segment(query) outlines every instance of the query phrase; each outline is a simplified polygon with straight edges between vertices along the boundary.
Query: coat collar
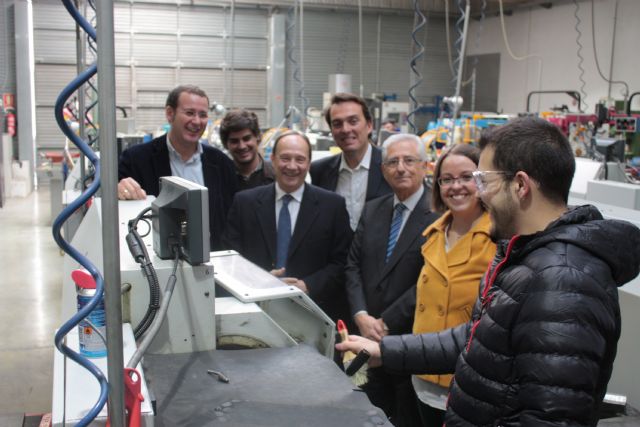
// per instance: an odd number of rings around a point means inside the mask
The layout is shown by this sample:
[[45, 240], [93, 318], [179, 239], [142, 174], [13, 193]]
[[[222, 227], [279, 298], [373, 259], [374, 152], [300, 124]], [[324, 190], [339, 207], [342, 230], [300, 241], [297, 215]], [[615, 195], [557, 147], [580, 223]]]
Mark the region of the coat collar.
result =
[[[448, 274], [448, 268], [467, 262], [471, 256], [473, 239], [475, 234], [482, 234], [489, 235], [491, 224], [489, 214], [486, 212], [479, 218], [469, 232], [460, 238], [453, 248], [446, 252], [444, 251], [445, 243], [445, 234], [447, 226], [451, 219], [451, 212], [447, 211], [444, 215], [427, 228], [423, 234], [427, 239], [422, 249], [426, 264], [432, 265], [439, 273], [446, 277]], [[435, 251], [433, 246], [437, 245]]]

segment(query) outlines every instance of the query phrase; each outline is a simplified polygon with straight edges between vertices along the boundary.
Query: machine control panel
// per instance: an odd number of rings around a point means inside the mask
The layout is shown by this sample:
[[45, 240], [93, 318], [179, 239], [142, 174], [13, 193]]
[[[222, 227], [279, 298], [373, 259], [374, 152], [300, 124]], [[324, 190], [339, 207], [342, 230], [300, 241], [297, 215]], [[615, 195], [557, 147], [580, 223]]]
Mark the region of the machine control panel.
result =
[[638, 117], [615, 117], [615, 123], [614, 121], [615, 130], [618, 132], [630, 133], [634, 133], [638, 132]]

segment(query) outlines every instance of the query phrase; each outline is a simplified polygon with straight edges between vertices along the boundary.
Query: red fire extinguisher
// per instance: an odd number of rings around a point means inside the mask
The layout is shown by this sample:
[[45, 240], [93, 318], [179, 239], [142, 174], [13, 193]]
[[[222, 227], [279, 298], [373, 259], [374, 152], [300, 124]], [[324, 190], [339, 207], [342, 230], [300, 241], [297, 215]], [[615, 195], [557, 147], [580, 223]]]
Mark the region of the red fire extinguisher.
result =
[[11, 136], [15, 136], [16, 132], [16, 116], [12, 110], [7, 110], [6, 116], [5, 121], [6, 119], [6, 123], [7, 133]]

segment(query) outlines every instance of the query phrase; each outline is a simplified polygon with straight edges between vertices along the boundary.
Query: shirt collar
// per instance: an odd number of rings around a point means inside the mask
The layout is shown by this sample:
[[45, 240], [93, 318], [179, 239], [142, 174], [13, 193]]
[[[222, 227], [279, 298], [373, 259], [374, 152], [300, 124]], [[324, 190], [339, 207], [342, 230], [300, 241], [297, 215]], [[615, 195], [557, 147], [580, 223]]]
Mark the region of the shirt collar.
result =
[[372, 152], [372, 145], [369, 143], [367, 143], [368, 147], [366, 152], [361, 161], [356, 168], [352, 169], [349, 167], [343, 155], [341, 155], [341, 159], [340, 164], [339, 171], [346, 170], [354, 171], [362, 168], [369, 171], [371, 162]]
[[276, 201], [279, 201], [284, 195], [289, 194], [298, 202], [301, 203], [305, 187], [304, 183], [296, 190], [294, 192], [288, 193], [281, 189], [278, 183], [276, 181], [275, 185], [276, 197]]
[[[424, 185], [421, 185], [419, 189], [406, 199], [402, 203], [407, 207], [410, 212], [412, 212], [423, 195], [424, 191]], [[400, 201], [396, 195], [394, 195], [394, 208]]]
[[[173, 146], [170, 141], [169, 133], [167, 133], [166, 136], [166, 141], [167, 147], [169, 151], [170, 156], [172, 156], [182, 161], [182, 159], [181, 155], [177, 152]], [[197, 149], [193, 156], [186, 161], [183, 161], [183, 163], [189, 163], [193, 161], [198, 155], [198, 157], [202, 155], [203, 151], [202, 144], [198, 143], [197, 145]]]

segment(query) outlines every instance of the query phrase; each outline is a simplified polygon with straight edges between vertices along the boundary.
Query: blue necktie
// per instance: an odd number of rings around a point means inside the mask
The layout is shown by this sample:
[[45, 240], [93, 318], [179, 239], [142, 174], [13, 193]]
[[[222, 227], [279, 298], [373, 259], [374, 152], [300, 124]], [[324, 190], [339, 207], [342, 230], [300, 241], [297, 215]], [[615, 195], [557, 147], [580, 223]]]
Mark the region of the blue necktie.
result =
[[282, 198], [282, 205], [279, 214], [277, 229], [277, 242], [276, 261], [275, 268], [278, 269], [285, 267], [288, 253], [289, 243], [291, 239], [291, 217], [288, 209], [288, 205], [292, 198], [291, 194], [285, 194]]
[[405, 205], [401, 203], [397, 203], [394, 208], [394, 215], [392, 220], [390, 229], [385, 262], [388, 262], [389, 259], [397, 242], [399, 236], [402, 223], [403, 215], [403, 211], [407, 209]]

